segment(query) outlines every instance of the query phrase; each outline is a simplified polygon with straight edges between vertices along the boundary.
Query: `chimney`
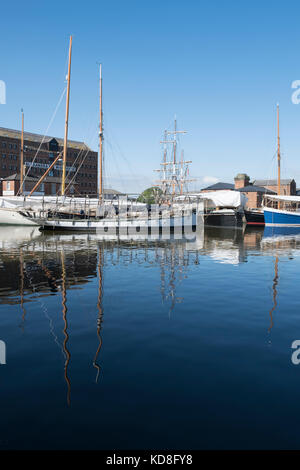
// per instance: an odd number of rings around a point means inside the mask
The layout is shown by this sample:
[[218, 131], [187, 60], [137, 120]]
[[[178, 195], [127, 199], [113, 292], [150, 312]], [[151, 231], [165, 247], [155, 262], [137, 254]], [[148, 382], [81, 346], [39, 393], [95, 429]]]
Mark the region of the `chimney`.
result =
[[235, 189], [239, 189], [244, 187], [250, 184], [250, 179], [248, 175], [243, 173], [239, 173], [234, 179]]

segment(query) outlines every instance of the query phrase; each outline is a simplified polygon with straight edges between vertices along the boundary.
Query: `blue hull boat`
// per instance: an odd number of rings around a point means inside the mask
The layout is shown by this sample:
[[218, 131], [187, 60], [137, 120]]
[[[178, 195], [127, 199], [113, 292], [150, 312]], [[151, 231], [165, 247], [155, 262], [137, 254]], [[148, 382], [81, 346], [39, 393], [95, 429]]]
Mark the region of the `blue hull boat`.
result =
[[264, 210], [265, 226], [282, 227], [300, 227], [300, 212], [269, 208], [265, 207]]

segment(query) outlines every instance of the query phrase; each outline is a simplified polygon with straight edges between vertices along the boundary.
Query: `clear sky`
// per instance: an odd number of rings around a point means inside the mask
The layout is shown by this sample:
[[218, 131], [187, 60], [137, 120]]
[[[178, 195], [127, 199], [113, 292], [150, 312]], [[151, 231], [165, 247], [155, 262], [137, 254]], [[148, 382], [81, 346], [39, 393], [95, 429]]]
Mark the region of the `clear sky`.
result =
[[[161, 157], [160, 141], [164, 129], [171, 126], [175, 113], [180, 128], [189, 132], [180, 140], [187, 159], [191, 159], [190, 175], [199, 178], [190, 189], [200, 188], [215, 180], [231, 182], [237, 172], [247, 172], [252, 179], [276, 177], [274, 154], [276, 150], [276, 102], [280, 104], [282, 158], [282, 177], [294, 177], [300, 187], [300, 106], [292, 103], [292, 82], [300, 78], [300, 3], [295, 1], [203, 1], [199, 0], [105, 1], [53, 1], [2, 2], [0, 13], [0, 42], [1, 48], [0, 79], [5, 81], [7, 89], [6, 105], [0, 105], [0, 126], [20, 129], [20, 108], [25, 110], [25, 130], [44, 134], [64, 87], [69, 36], [73, 34], [73, 46], [69, 137], [86, 142], [97, 151], [98, 101], [98, 61], [103, 62], [103, 75], [106, 185], [131, 192], [143, 190], [157, 178], [152, 169], [158, 168]], [[64, 100], [48, 133], [58, 137], [63, 136], [65, 104]]]

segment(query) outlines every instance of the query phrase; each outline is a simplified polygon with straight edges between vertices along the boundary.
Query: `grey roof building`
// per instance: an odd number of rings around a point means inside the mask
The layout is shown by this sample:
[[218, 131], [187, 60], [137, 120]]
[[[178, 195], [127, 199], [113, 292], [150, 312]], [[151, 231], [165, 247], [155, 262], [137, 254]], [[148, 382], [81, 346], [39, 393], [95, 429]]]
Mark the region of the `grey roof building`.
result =
[[[20, 174], [17, 174], [15, 173], [3, 179], [5, 181], [20, 181], [21, 177]], [[30, 175], [26, 176], [26, 181], [33, 181], [37, 182], [39, 179], [40, 178], [29, 176]], [[25, 180], [25, 177], [24, 178]]]
[[[277, 184], [277, 179], [272, 179], [268, 180], [254, 180], [254, 182], [253, 183], [258, 186], [276, 186]], [[287, 185], [293, 182], [294, 181], [291, 177], [291, 179], [281, 179], [281, 184], [283, 185]]]
[[244, 187], [236, 189], [237, 191], [244, 192], [254, 192], [268, 194], [276, 194], [276, 192], [271, 190], [264, 187], [259, 186], [250, 184]]
[[227, 183], [221, 182], [219, 182], [217, 183], [202, 189], [202, 191], [209, 191], [226, 190], [234, 190], [234, 184]]

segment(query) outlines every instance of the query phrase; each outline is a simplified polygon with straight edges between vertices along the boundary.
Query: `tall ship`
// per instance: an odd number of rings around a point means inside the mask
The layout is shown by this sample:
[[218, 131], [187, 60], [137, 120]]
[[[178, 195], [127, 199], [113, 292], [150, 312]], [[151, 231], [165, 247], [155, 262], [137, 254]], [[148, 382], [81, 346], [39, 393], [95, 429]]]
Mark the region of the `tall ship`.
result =
[[[102, 67], [100, 63], [99, 74], [99, 184], [97, 198], [79, 198], [67, 196], [66, 185], [66, 168], [68, 136], [70, 87], [72, 44], [72, 35], [70, 39], [67, 84], [64, 142], [63, 150], [56, 157], [32, 189], [28, 195], [24, 196], [23, 189], [27, 175], [23, 176], [23, 119], [22, 123], [21, 168], [20, 196], [0, 199], [0, 224], [27, 225], [38, 225], [41, 229], [48, 230], [88, 231], [131, 230], [138, 232], [168, 228], [196, 227], [198, 214], [203, 206], [201, 203], [184, 206], [173, 201], [179, 184], [181, 193], [187, 180], [183, 162], [180, 162], [180, 172], [178, 169], [176, 143], [176, 136], [182, 131], [177, 131], [175, 122], [175, 129], [172, 133], [174, 153], [172, 164], [168, 169], [168, 162], [164, 161], [164, 170], [170, 179], [164, 180], [165, 190], [161, 193], [165, 196], [160, 199], [154, 208], [127, 198], [110, 201], [105, 199], [103, 185], [103, 121], [102, 98]], [[62, 167], [61, 188], [60, 195], [55, 197], [38, 197], [34, 195], [49, 173], [57, 162], [61, 162]], [[170, 186], [172, 188], [170, 200], [169, 193]]]

